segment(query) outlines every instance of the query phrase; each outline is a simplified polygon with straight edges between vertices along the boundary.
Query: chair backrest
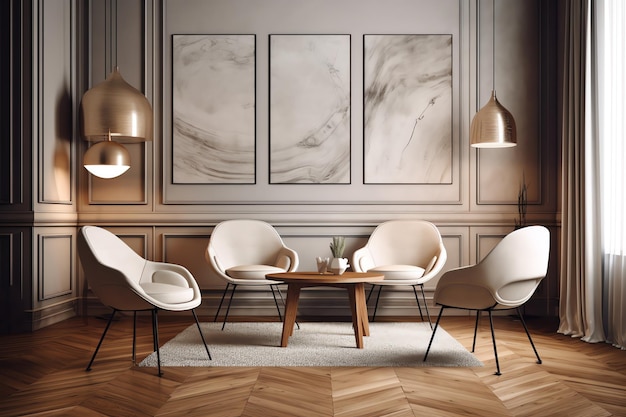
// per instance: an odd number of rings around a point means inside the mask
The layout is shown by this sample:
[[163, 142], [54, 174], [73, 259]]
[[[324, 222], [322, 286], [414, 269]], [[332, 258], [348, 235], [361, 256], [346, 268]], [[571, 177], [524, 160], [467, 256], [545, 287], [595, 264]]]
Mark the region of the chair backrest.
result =
[[418, 220], [392, 220], [380, 224], [372, 233], [366, 245], [376, 266], [397, 264], [421, 266], [425, 268], [432, 260], [434, 256], [439, 256], [443, 244], [441, 236], [436, 226], [428, 221]]
[[274, 265], [281, 250], [284, 246], [283, 240], [273, 226], [265, 222], [257, 220], [239, 219], [235, 220], [228, 220], [220, 223], [214, 228], [209, 241], [208, 253], [217, 259], [217, 263], [220, 269], [225, 270], [237, 265]]
[[78, 236], [78, 250], [81, 263], [85, 272], [85, 276], [93, 292], [105, 305], [122, 310], [133, 310], [139, 304], [143, 303], [139, 297], [135, 295], [132, 287], [139, 284], [146, 261], [114, 234], [102, 228], [94, 226], [85, 226], [80, 229]]
[[548, 267], [550, 248], [550, 232], [545, 226], [528, 226], [517, 230], [506, 235], [477, 266], [486, 283], [495, 293], [499, 303], [509, 305], [513, 305], [525, 302], [532, 295], [542, 279], [546, 276]]

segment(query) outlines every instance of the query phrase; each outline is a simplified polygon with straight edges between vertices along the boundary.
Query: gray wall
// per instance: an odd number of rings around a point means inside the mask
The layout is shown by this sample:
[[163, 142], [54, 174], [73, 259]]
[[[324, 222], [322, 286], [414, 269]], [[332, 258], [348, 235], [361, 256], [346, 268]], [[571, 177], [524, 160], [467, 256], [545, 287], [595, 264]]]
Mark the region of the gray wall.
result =
[[[440, 228], [448, 253], [446, 269], [476, 262], [513, 228], [517, 213], [517, 195], [523, 177], [528, 187], [528, 223], [550, 226], [554, 240], [549, 275], [526, 310], [532, 314], [555, 315], [558, 302], [557, 283], [559, 218], [558, 195], [559, 173], [556, 117], [556, 13], [551, 1], [496, 1], [495, 75], [498, 99], [514, 114], [518, 130], [517, 148], [479, 151], [469, 147], [469, 126], [472, 115], [489, 99], [493, 81], [492, 1], [438, 0], [316, 0], [304, 2], [281, 0], [162, 0], [89, 1], [48, 0], [33, 2], [32, 52], [32, 93], [22, 97], [26, 103], [32, 102], [32, 116], [11, 130], [13, 152], [2, 152], [2, 168], [24, 162], [24, 172], [8, 172], [3, 178], [0, 232], [3, 288], [24, 288], [19, 301], [11, 295], [13, 309], [24, 314], [17, 320], [30, 328], [41, 327], [81, 311], [91, 315], [103, 310], [87, 288], [75, 252], [75, 231], [79, 225], [94, 224], [112, 229], [145, 257], [183, 264], [194, 273], [205, 293], [201, 313], [212, 315], [224, 284], [207, 269], [202, 256], [214, 224], [231, 218], [254, 218], [271, 222], [301, 257], [301, 270], [314, 269], [314, 256], [329, 255], [328, 244], [334, 234], [348, 238], [348, 254], [365, 243], [374, 226], [388, 219], [420, 218], [432, 221]], [[363, 184], [363, 34], [451, 34], [453, 68], [451, 161], [451, 180], [445, 183], [417, 184]], [[172, 34], [254, 34], [256, 38], [256, 183], [247, 185], [201, 184], [175, 184], [172, 180]], [[268, 34], [350, 34], [351, 44], [351, 184], [269, 184], [268, 83]], [[78, 136], [77, 111], [82, 92], [104, 79], [115, 64], [128, 82], [146, 94], [154, 108], [154, 142], [127, 145], [132, 157], [132, 168], [118, 179], [104, 180], [89, 176], [79, 163], [88, 145]], [[349, 315], [342, 292], [309, 289], [301, 300], [302, 315]], [[233, 314], [273, 315], [273, 300], [266, 292], [243, 291]], [[381, 315], [417, 315], [412, 292], [400, 288], [387, 292]], [[427, 296], [431, 298], [437, 279], [426, 284]], [[15, 254], [29, 267], [16, 269]], [[18, 81], [28, 86], [27, 70]], [[32, 136], [21, 133], [32, 128]]]

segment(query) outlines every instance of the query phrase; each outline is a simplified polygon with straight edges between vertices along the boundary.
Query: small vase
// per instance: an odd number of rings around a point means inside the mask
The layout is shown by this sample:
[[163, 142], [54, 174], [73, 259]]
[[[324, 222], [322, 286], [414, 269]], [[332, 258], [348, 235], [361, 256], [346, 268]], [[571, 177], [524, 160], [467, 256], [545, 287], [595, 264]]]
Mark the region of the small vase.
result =
[[348, 259], [346, 258], [333, 258], [330, 263], [329, 270], [335, 275], [340, 275], [344, 273], [349, 266], [348, 263]]
[[331, 259], [327, 258], [317, 257], [316, 260], [317, 265], [318, 273], [323, 274], [327, 272], [329, 266], [330, 260]]

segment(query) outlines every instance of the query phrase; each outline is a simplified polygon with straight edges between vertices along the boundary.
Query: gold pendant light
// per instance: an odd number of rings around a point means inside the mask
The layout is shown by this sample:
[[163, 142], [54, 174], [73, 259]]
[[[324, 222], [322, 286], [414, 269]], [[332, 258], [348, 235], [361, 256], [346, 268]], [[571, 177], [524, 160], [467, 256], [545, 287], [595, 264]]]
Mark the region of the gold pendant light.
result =
[[91, 146], [84, 155], [83, 162], [84, 166], [91, 174], [101, 178], [108, 179], [118, 177], [127, 171], [130, 167], [130, 155], [127, 149], [118, 143], [111, 140], [110, 134], [107, 140], [99, 142]]
[[[106, 79], [89, 90], [83, 95], [80, 105], [80, 121], [83, 138], [87, 141], [98, 142], [90, 147], [84, 156], [83, 162], [86, 169], [94, 175], [104, 178], [114, 178], [126, 172], [130, 166], [130, 156], [127, 149], [117, 142], [128, 143], [151, 141], [152, 137], [153, 116], [151, 106], [145, 95], [126, 82], [122, 77], [116, 65], [114, 69]], [[105, 18], [108, 22], [111, 49], [109, 51], [117, 63], [117, 43], [116, 28], [117, 0], [109, 0], [110, 11]], [[112, 137], [117, 141], [113, 142]]]
[[514, 119], [511, 113], [503, 106], [498, 101], [494, 90], [491, 95], [490, 99], [487, 103], [474, 117], [471, 124], [470, 131], [471, 146], [481, 148], [492, 148], [511, 147], [516, 146], [516, 127]]
[[82, 133], [84, 138], [89, 141], [98, 141], [107, 139], [109, 135], [115, 137], [116, 141], [127, 143], [148, 141], [152, 140], [152, 110], [150, 104], [144, 95], [125, 81], [116, 67], [106, 80], [95, 86], [84, 94], [81, 103], [81, 111]]
[[117, 142], [112, 141], [112, 137], [121, 142], [132, 143], [152, 140], [152, 109], [146, 97], [140, 92], [127, 83], [116, 68], [107, 79], [86, 92], [83, 96], [80, 107], [80, 118], [83, 138], [88, 141], [101, 141], [94, 145], [85, 153], [83, 163], [86, 169], [94, 175], [103, 178], [113, 178], [123, 174], [130, 166], [130, 156], [127, 150]]
[[511, 113], [497, 100], [495, 90], [495, 1], [493, 1], [493, 35], [492, 39], [493, 47], [493, 85], [491, 97], [487, 104], [478, 111], [471, 122], [470, 131], [470, 143], [472, 147], [481, 148], [500, 148], [516, 146], [517, 142], [515, 121]]

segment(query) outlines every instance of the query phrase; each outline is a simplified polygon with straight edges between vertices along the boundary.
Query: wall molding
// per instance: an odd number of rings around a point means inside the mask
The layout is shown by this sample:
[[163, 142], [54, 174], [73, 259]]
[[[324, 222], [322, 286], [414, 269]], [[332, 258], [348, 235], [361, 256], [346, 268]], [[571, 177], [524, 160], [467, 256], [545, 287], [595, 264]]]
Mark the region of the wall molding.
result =
[[51, 300], [56, 298], [73, 294], [75, 290], [74, 261], [75, 263], [73, 234], [40, 234], [38, 237], [38, 277], [37, 300], [40, 302]]

